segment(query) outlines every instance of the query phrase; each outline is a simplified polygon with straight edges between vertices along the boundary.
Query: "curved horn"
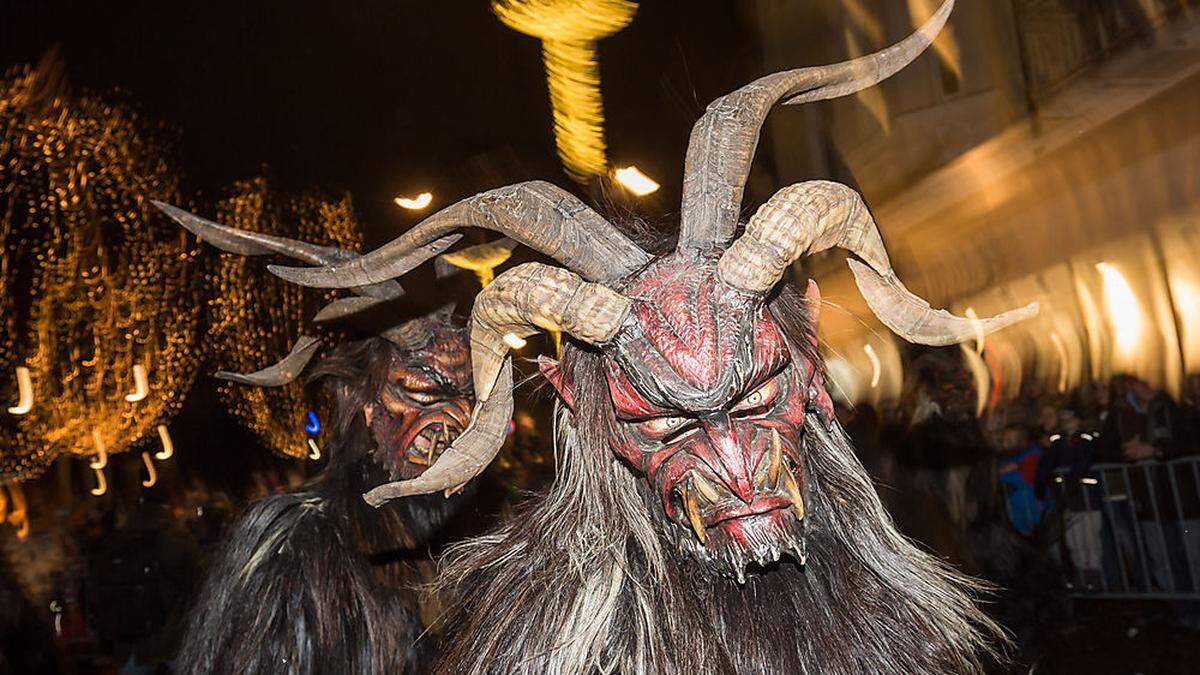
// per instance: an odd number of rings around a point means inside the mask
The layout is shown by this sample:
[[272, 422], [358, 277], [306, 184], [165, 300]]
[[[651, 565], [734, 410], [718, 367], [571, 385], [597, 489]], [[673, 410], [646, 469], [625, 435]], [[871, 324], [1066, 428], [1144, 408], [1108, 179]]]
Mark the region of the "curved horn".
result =
[[225, 371], [219, 371], [215, 373], [215, 377], [249, 385], [272, 387], [285, 385], [297, 379], [320, 345], [320, 339], [309, 336], [301, 336], [287, 356], [276, 364], [250, 374], [242, 374]]
[[904, 40], [880, 52], [837, 64], [784, 71], [763, 77], [713, 102], [692, 129], [686, 156], [679, 249], [722, 246], [732, 238], [739, 219], [744, 187], [758, 142], [761, 126], [771, 107], [782, 98], [788, 105], [835, 98], [865, 89], [889, 77], [913, 61], [930, 45], [945, 23], [953, 8], [954, 0], [946, 0], [936, 13], [917, 31]]
[[345, 288], [377, 283], [401, 276], [425, 260], [439, 253], [417, 254], [421, 247], [460, 228], [473, 226], [497, 231], [556, 260], [590, 281], [613, 281], [647, 264], [651, 258], [608, 222], [568, 192], [544, 181], [530, 181], [485, 192], [452, 205], [434, 214], [388, 244], [357, 259], [329, 264], [322, 269], [268, 266], [272, 272], [290, 281], [308, 286]]
[[[329, 265], [360, 258], [358, 253], [342, 248], [322, 246], [298, 240], [229, 227], [206, 219], [169, 204], [159, 201], [151, 201], [156, 207], [203, 241], [224, 251], [249, 256], [278, 254], [316, 265]], [[382, 283], [366, 285], [353, 289], [357, 294], [383, 300], [391, 300], [403, 295], [403, 288], [393, 279]], [[417, 254], [419, 265], [428, 251], [436, 250], [435, 255], [444, 251], [457, 242], [461, 235], [451, 235], [433, 242], [429, 248]]]
[[896, 277], [876, 224], [859, 194], [845, 185], [826, 181], [811, 181], [790, 186], [776, 193], [751, 218], [742, 237], [733, 243], [718, 261], [718, 278], [727, 285], [751, 294], [765, 294], [778, 282], [787, 267], [802, 256], [839, 246], [860, 257], [866, 264], [850, 259], [850, 264], [860, 290], [877, 317], [894, 332], [912, 342], [931, 345], [949, 345], [976, 336], [979, 328], [988, 333], [1033, 316], [1038, 312], [1037, 302], [979, 322], [955, 316], [944, 310], [933, 310], [928, 303], [910, 292]]
[[563, 331], [583, 341], [599, 346], [605, 345], [618, 334], [629, 312], [630, 301], [607, 287], [586, 281], [570, 271], [537, 263], [526, 263], [503, 273], [477, 296], [471, 319], [472, 365], [477, 406], [469, 426], [437, 461], [417, 479], [388, 484], [372, 490], [364, 498], [376, 507], [390, 499], [439, 491], [461, 485], [480, 473], [497, 454], [506, 436], [505, 430], [513, 409], [511, 363], [505, 336], [523, 337], [533, 334], [540, 328]]
[[419, 317], [405, 322], [381, 332], [380, 336], [404, 350], [416, 350], [428, 343], [432, 335], [427, 322], [427, 317]]

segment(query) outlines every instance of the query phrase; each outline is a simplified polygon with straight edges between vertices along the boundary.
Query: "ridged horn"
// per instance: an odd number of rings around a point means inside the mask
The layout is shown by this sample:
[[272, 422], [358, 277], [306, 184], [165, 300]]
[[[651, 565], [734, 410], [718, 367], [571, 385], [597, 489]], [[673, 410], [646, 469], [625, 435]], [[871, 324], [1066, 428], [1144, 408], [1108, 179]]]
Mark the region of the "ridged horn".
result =
[[[298, 240], [229, 227], [206, 219], [164, 202], [151, 201], [156, 207], [203, 241], [224, 251], [247, 256], [278, 254], [315, 265], [327, 265], [346, 262], [360, 257], [358, 253], [342, 248], [322, 246]], [[385, 300], [395, 299], [403, 295], [403, 288], [394, 280], [388, 280], [382, 283], [365, 285], [353, 290], [360, 295]], [[432, 242], [430, 247], [414, 255], [420, 259], [416, 264], [426, 259], [428, 254], [436, 255], [444, 251], [458, 241], [460, 235], [451, 235]]]
[[782, 98], [787, 105], [837, 98], [872, 86], [889, 77], [916, 59], [932, 42], [944, 25], [953, 8], [954, 0], [946, 0], [934, 15], [917, 31], [901, 42], [877, 53], [832, 65], [797, 69], [768, 75], [714, 101], [694, 126], [689, 140], [683, 185], [682, 218], [678, 249], [723, 246], [731, 240], [738, 224], [744, 188], [759, 139], [761, 127], [770, 109]]
[[315, 354], [320, 344], [319, 338], [308, 336], [301, 336], [297, 341], [287, 356], [277, 363], [271, 366], [249, 374], [241, 374], [228, 371], [219, 371], [215, 373], [215, 377], [253, 386], [273, 387], [286, 385], [297, 379], [305, 367]]
[[933, 310], [928, 303], [909, 291], [896, 276], [876, 224], [859, 194], [845, 185], [826, 181], [811, 181], [790, 186], [775, 193], [751, 218], [742, 237], [733, 243], [719, 260], [717, 274], [722, 283], [747, 293], [764, 295], [779, 281], [787, 267], [803, 256], [836, 247], [846, 249], [866, 262], [849, 259], [857, 285], [877, 317], [894, 332], [909, 341], [929, 345], [949, 345], [977, 336], [980, 328], [987, 334], [1037, 314], [1037, 302], [979, 321], [955, 316], [944, 310]]
[[465, 483], [480, 473], [498, 452], [505, 439], [505, 428], [511, 417], [513, 407], [511, 365], [506, 336], [527, 337], [540, 328], [565, 332], [580, 340], [599, 346], [606, 344], [618, 334], [629, 312], [630, 301], [603, 285], [589, 282], [567, 270], [538, 263], [525, 263], [500, 274], [476, 299], [471, 318], [471, 353], [477, 407], [468, 428], [436, 462], [418, 478], [389, 484], [372, 490], [365, 497], [370, 504], [378, 506], [390, 499], [445, 490]]
[[530, 181], [485, 192], [454, 204], [434, 214], [388, 244], [354, 260], [329, 264], [322, 268], [268, 267], [272, 272], [287, 280], [307, 286], [345, 288], [378, 283], [399, 277], [433, 255], [413, 257], [421, 247], [456, 230], [466, 227], [479, 227], [499, 232], [556, 260], [589, 281], [611, 282], [636, 270], [649, 262], [649, 256], [608, 222], [568, 192], [544, 181]]
[[380, 336], [404, 350], [416, 350], [427, 344], [432, 336], [426, 317], [419, 317], [405, 322], [381, 332]]

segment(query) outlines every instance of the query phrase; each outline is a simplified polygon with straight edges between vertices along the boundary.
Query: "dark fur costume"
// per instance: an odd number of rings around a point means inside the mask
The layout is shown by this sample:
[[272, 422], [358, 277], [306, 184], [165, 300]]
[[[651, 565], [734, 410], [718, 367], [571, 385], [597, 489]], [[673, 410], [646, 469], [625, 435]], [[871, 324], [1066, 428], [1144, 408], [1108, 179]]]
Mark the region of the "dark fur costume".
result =
[[379, 337], [341, 346], [312, 368], [309, 381], [320, 381], [333, 398], [335, 413], [327, 464], [312, 480], [295, 492], [269, 497], [251, 506], [227, 535], [227, 543], [216, 555], [193, 611], [176, 669], [182, 673], [412, 673], [429, 652], [428, 642], [416, 642], [422, 631], [411, 588], [423, 579], [410, 565], [397, 561], [401, 550], [421, 545], [449, 516], [455, 501], [438, 494], [400, 500], [376, 511], [362, 502], [361, 493], [389, 478], [373, 457], [374, 443], [362, 412], [382, 386], [388, 363], [398, 348]]

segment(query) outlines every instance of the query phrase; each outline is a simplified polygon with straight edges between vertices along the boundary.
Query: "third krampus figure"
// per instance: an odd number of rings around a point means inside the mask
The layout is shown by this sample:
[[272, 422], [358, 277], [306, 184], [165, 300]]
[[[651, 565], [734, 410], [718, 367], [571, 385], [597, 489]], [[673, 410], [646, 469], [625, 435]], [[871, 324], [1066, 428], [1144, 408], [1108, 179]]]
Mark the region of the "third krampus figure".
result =
[[486, 192], [444, 209], [376, 252], [319, 269], [275, 268], [277, 275], [311, 286], [350, 287], [386, 281], [406, 272], [419, 248], [466, 225], [495, 229], [555, 259], [562, 267], [530, 263], [506, 271], [477, 298], [470, 321], [476, 406], [471, 425], [434, 466], [416, 479], [383, 486], [366, 495], [372, 504], [459, 484], [480, 472], [497, 452], [512, 405], [510, 338], [552, 328], [570, 336], [560, 362], [544, 359], [541, 369], [560, 397], [555, 429], [560, 472], [553, 487], [492, 533], [459, 544], [448, 554], [440, 582], [455, 597], [440, 672], [909, 673], [977, 671], [1000, 631], [971, 601], [972, 582], [917, 549], [896, 532], [833, 413], [815, 343], [818, 297], [814, 283], [803, 296], [780, 279], [802, 256], [835, 247], [846, 248], [859, 288], [882, 323], [912, 342], [945, 345], [1001, 328], [1037, 311], [1033, 306], [974, 322], [932, 308], [898, 281], [874, 221], [858, 194], [843, 185], [818, 180], [785, 187], [760, 208], [737, 237], [741, 197], [762, 122], [775, 102], [795, 104], [849, 94], [886, 78], [918, 56], [937, 34], [952, 9], [950, 0], [916, 33], [888, 50], [847, 63], [772, 74], [714, 102], [693, 129], [686, 161], [679, 238], [673, 251], [646, 251], [574, 197], [546, 183], [530, 182]]

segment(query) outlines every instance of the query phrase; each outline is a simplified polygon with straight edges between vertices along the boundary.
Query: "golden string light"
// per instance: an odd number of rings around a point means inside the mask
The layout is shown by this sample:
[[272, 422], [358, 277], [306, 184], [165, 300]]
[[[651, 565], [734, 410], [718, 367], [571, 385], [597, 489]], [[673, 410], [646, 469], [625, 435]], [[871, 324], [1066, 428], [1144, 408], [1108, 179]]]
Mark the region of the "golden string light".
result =
[[149, 488], [154, 486], [157, 482], [158, 478], [157, 472], [149, 452], [143, 451], [141, 455], [142, 462], [147, 472], [148, 479], [142, 481], [143, 487]]
[[[14, 529], [17, 537], [23, 540], [29, 535], [30, 525], [27, 502], [22, 487], [15, 482], [6, 486], [11, 498], [11, 509], [6, 498], [5, 503], [5, 508], [7, 515], [0, 514], [0, 523], [8, 522]], [[0, 497], [3, 497], [5, 487], [0, 484]]]
[[134, 364], [133, 370], [135, 389], [132, 393], [126, 395], [124, 399], [128, 402], [137, 402], [145, 399], [149, 392], [148, 377], [144, 366], [140, 364]]
[[10, 414], [17, 415], [24, 415], [32, 410], [33, 400], [33, 396], [32, 383], [29, 369], [23, 365], [16, 368], [16, 375], [18, 383], [19, 398], [17, 404], [6, 409]]
[[599, 66], [596, 57], [596, 42], [623, 29], [633, 19], [638, 4], [624, 0], [494, 0], [492, 10], [502, 22], [512, 29], [541, 40], [551, 102], [557, 151], [566, 171], [573, 180], [583, 183], [593, 176], [606, 173], [607, 161], [603, 127], [603, 109], [600, 92]]
[[882, 368], [880, 360], [872, 344], [866, 343], [863, 348], [871, 364], [872, 372], [870, 382], [870, 387], [875, 389], [879, 385], [882, 372]]
[[[318, 294], [276, 278], [267, 271], [264, 259], [209, 251], [210, 255], [219, 256], [214, 282], [216, 293], [211, 303], [211, 328], [208, 339], [213, 348], [212, 361], [225, 371], [251, 372], [272, 364], [286, 354], [304, 331], [311, 331], [308, 321], [320, 304], [332, 298], [332, 293]], [[266, 177], [237, 183], [228, 196], [217, 205], [215, 220], [233, 227], [298, 239], [319, 244], [359, 250], [360, 234], [349, 197], [331, 202], [310, 194], [294, 198], [275, 193]], [[268, 388], [229, 383], [221, 384], [221, 398], [236, 419], [253, 431], [266, 448], [300, 460], [310, 455], [303, 423], [313, 403], [307, 400], [301, 381], [278, 387]]]
[[156, 426], [162, 449], [155, 454], [155, 458], [164, 461], [169, 459], [173, 456], [174, 452], [173, 442], [170, 436], [166, 425], [161, 424]]
[[90, 468], [97, 469], [102, 469], [106, 467], [108, 463], [108, 458], [107, 449], [104, 443], [102, 435], [99, 429], [93, 427], [92, 434], [95, 452], [95, 460], [89, 462]]
[[[11, 70], [0, 82], [0, 270], [0, 303], [22, 298], [21, 312], [0, 311], [0, 372], [12, 372], [18, 363], [29, 369], [29, 412], [0, 419], [0, 479], [36, 477], [58, 455], [93, 456], [98, 433], [107, 453], [123, 452], [175, 413], [198, 370], [203, 280], [192, 260], [199, 250], [149, 204], [150, 198], [179, 201], [178, 179], [167, 151], [133, 110], [89, 94], [68, 91], [57, 64]], [[5, 388], [0, 393], [9, 401], [13, 394]], [[132, 390], [139, 400], [125, 400]]]
[[97, 487], [90, 489], [90, 494], [97, 497], [102, 496], [107, 492], [107, 480], [103, 468], [92, 467], [96, 477]]

